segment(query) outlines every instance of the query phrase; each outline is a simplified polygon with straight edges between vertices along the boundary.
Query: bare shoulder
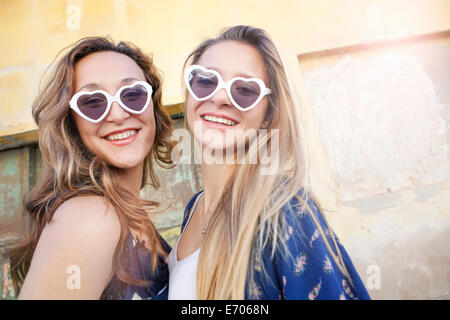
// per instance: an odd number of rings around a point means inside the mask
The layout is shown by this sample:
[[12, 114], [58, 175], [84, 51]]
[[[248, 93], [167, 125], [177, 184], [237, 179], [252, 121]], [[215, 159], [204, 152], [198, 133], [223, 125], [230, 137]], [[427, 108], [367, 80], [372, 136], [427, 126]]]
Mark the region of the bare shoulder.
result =
[[[56, 210], [51, 221], [44, 227], [33, 255], [31, 264], [20, 294], [20, 299], [98, 299], [113, 275], [113, 256], [119, 240], [121, 230], [119, 220], [113, 207], [101, 197], [95, 196], [79, 196], [66, 201]], [[68, 273], [74, 265], [81, 273], [81, 289], [73, 290], [67, 285]]]
[[112, 239], [118, 238], [120, 234], [120, 224], [119, 219], [113, 206], [105, 199], [99, 196], [77, 196], [66, 201], [61, 205], [58, 208], [55, 212], [52, 219], [48, 225], [47, 228], [70, 226], [70, 229], [77, 231], [80, 229], [93, 235], [105, 233]]

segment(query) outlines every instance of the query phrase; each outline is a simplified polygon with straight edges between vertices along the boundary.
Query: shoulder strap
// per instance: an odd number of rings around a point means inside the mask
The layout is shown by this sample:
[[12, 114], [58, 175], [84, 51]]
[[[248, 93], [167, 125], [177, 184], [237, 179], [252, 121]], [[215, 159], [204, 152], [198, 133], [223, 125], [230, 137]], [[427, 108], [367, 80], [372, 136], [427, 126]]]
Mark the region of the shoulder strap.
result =
[[186, 207], [184, 213], [182, 225], [181, 230], [182, 233], [188, 221], [192, 211], [194, 211], [191, 209], [195, 209], [195, 207], [199, 198], [199, 195], [205, 190], [201, 190], [201, 191], [197, 193], [191, 198]]

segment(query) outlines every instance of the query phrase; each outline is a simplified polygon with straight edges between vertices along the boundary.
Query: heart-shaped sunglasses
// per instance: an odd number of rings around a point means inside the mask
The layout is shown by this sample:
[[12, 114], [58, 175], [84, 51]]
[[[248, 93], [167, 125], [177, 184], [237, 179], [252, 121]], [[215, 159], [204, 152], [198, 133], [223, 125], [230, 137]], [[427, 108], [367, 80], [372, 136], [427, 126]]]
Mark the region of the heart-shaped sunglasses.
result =
[[136, 114], [140, 114], [144, 112], [148, 106], [152, 95], [152, 86], [146, 82], [142, 81], [138, 81], [130, 85], [125, 85], [118, 90], [114, 96], [103, 90], [87, 91], [82, 91], [75, 94], [71, 99], [69, 103], [71, 108], [82, 117], [90, 122], [97, 123], [104, 119], [109, 112], [113, 102], [117, 102], [122, 108], [131, 113]]
[[257, 105], [265, 95], [271, 94], [271, 90], [267, 88], [262, 80], [257, 78], [248, 78], [236, 77], [225, 83], [223, 79], [217, 71], [208, 69], [199, 65], [192, 65], [186, 69], [184, 76], [185, 83], [189, 92], [196, 100], [201, 101], [207, 100], [216, 94], [218, 90], [225, 88], [229, 98], [233, 105], [238, 109], [242, 111], [248, 111]]

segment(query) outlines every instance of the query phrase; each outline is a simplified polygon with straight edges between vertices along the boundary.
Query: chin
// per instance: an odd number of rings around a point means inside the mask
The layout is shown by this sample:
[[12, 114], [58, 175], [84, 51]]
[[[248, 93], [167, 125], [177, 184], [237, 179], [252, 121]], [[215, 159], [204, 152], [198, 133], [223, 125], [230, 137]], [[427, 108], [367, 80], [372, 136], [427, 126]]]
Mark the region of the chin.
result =
[[234, 150], [244, 149], [248, 146], [249, 140], [253, 140], [254, 137], [245, 137], [245, 140], [238, 140], [240, 137], [237, 138], [232, 136], [228, 139], [225, 133], [221, 136], [217, 135], [208, 139], [203, 140], [197, 139], [202, 145], [203, 148], [213, 149], [217, 151], [221, 150], [224, 151], [229, 150], [227, 149]]
[[145, 157], [142, 157], [142, 159], [138, 158], [140, 159], [132, 158], [134, 159], [120, 159], [114, 158], [116, 159], [108, 159], [108, 163], [113, 167], [119, 169], [130, 169], [134, 168], [144, 162]]
[[131, 169], [137, 166], [138, 164], [133, 165], [133, 164], [116, 163], [112, 163], [114, 164], [111, 164], [111, 166], [117, 169], [119, 169], [126, 170]]

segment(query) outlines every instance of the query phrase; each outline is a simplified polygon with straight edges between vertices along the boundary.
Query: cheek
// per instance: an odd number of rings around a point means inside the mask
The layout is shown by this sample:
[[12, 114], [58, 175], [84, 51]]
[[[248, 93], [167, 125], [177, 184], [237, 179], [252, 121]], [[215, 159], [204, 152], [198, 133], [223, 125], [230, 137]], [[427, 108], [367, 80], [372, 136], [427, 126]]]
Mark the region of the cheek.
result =
[[77, 129], [84, 145], [88, 148], [91, 153], [97, 154], [95, 147], [94, 140], [97, 136], [98, 129], [99, 125], [91, 123], [83, 119], [77, 115], [72, 115], [73, 118]]
[[245, 125], [249, 128], [258, 129], [263, 127], [263, 123], [265, 118], [268, 106], [268, 102], [264, 102], [262, 105], [261, 103], [255, 107], [251, 110], [246, 112], [244, 112]]
[[138, 117], [137, 118], [140, 122], [144, 124], [145, 132], [145, 143], [149, 150], [145, 150], [148, 151], [152, 148], [154, 141], [156, 133], [156, 122], [155, 115], [153, 110], [148, 110]]

